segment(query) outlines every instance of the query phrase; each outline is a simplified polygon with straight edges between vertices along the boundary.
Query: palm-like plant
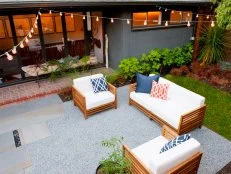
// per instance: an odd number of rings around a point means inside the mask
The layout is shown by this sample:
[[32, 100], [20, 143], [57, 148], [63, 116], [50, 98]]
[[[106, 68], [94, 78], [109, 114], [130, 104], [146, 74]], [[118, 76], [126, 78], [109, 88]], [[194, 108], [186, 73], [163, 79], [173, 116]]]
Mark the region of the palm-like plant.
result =
[[199, 38], [200, 48], [199, 58], [202, 62], [204, 64], [214, 64], [226, 58], [226, 49], [230, 49], [231, 47], [231, 40], [230, 42], [231, 36], [231, 31], [228, 31], [217, 26], [214, 27], [209, 29], [205, 27], [205, 28], [202, 32], [202, 36]]

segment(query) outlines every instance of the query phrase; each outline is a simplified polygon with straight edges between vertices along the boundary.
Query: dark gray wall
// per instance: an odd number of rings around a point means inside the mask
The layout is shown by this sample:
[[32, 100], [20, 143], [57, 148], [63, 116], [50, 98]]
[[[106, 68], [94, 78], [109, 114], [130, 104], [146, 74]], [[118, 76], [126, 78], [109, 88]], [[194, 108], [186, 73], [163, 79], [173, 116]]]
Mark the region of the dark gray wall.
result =
[[[109, 22], [106, 23], [106, 34], [108, 34], [109, 42], [109, 66], [114, 69], [117, 69], [119, 63], [121, 59], [129, 57], [135, 56], [139, 57], [142, 53], [146, 53], [155, 48], [173, 48], [179, 46], [181, 46], [190, 41], [190, 37], [192, 36], [193, 32], [193, 27], [186, 27], [168, 28], [154, 29], [138, 31], [132, 31], [131, 26], [126, 23], [126, 21], [122, 22], [123, 21], [116, 21], [112, 24]], [[131, 12], [123, 12], [117, 17], [126, 18], [131, 18]]]

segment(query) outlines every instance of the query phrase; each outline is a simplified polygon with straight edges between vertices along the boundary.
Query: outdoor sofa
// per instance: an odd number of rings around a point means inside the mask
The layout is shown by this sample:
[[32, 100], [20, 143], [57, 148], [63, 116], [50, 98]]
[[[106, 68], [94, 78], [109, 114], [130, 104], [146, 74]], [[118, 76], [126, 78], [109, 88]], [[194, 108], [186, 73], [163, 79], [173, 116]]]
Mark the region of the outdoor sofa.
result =
[[109, 83], [107, 83], [108, 87], [108, 91], [101, 91], [103, 92], [94, 93], [93, 88], [91, 83], [91, 79], [103, 77], [103, 74], [94, 74], [96, 75], [87, 76], [79, 78], [73, 80], [72, 92], [74, 105], [78, 106], [83, 113], [86, 120], [90, 114], [91, 115], [104, 110], [111, 108], [117, 108], [117, 92], [116, 87]]
[[130, 163], [130, 170], [132, 174], [167, 174], [165, 173], [172, 174], [193, 174], [197, 173], [202, 155], [202, 152], [200, 152], [200, 143], [193, 138], [191, 138], [184, 142], [160, 154], [160, 150], [168, 141], [173, 139], [178, 136], [174, 131], [165, 126], [163, 126], [162, 132], [162, 136], [157, 137], [131, 150], [127, 145], [123, 145], [123, 153], [125, 157]]
[[180, 135], [202, 126], [206, 108], [205, 102], [205, 98], [176, 84], [160, 76], [158, 83], [166, 84], [170, 84], [168, 92], [168, 99], [164, 100], [152, 97], [150, 94], [145, 93], [141, 93], [135, 92], [136, 88], [136, 83], [130, 85], [129, 90], [129, 104], [135, 106], [149, 117], [161, 125], [166, 125], [178, 134]]

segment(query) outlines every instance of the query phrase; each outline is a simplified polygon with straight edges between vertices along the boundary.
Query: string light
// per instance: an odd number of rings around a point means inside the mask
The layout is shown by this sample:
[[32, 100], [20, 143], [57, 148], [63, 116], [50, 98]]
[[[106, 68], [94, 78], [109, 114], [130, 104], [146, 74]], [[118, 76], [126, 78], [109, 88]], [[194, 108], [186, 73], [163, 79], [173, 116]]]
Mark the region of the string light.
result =
[[11, 55], [7, 52], [6, 53], [7, 59], [9, 60], [13, 60], [13, 56]]
[[60, 12], [60, 16], [62, 16], [62, 12]]
[[197, 19], [199, 16], [199, 14], [197, 14], [196, 17]]
[[83, 20], [85, 20], [85, 15], [83, 15]]
[[190, 21], [188, 21], [187, 26], [190, 27], [191, 26]]
[[52, 12], [53, 11], [49, 10], [49, 14], [52, 14]]
[[36, 22], [39, 18], [38, 15], [37, 17], [36, 15]]
[[166, 21], [165, 24], [166, 28], [168, 25], [168, 21]]
[[174, 12], [176, 11], [172, 10], [172, 14], [176, 13]]
[[188, 13], [187, 15], [189, 18], [190, 14], [190, 13]]
[[144, 23], [144, 25], [147, 25], [147, 20], [145, 20]]
[[169, 10], [166, 8], [165, 11], [166, 12]]
[[130, 20], [128, 18], [127, 20], [127, 24], [130, 24]]
[[96, 19], [97, 23], [99, 21], [99, 17], [97, 15]]
[[35, 22], [34, 27], [34, 28], [38, 28], [37, 24]]
[[25, 39], [26, 44], [27, 43], [29, 42], [29, 41], [27, 37]]
[[12, 53], [15, 54], [17, 53], [17, 49], [16, 51], [17, 47], [15, 45], [12, 50]]
[[42, 16], [41, 15], [41, 12], [39, 10], [38, 15]]
[[209, 19], [210, 16], [208, 14], [206, 18]]
[[159, 7], [159, 10], [161, 10], [161, 7]]
[[22, 40], [20, 43], [20, 48], [24, 48], [24, 45]]
[[31, 38], [32, 38], [32, 36], [31, 32], [29, 32], [28, 37]]
[[114, 19], [112, 17], [111, 19], [111, 23], [114, 23]]
[[31, 32], [33, 35], [34, 31], [34, 30], [35, 29], [31, 28]]
[[214, 20], [213, 22], [212, 20], [211, 27], [214, 27], [215, 25]]
[[179, 14], [182, 15], [182, 14], [181, 10]]
[[73, 18], [73, 13], [71, 13], [71, 18]]

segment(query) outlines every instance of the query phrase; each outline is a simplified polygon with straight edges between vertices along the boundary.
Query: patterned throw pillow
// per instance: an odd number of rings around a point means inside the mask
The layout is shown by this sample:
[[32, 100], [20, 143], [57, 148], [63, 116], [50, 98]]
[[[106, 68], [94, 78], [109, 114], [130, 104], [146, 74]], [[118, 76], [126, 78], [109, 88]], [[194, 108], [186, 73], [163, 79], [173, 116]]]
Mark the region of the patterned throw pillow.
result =
[[101, 78], [97, 78], [91, 79], [91, 81], [94, 93], [97, 93], [103, 91], [108, 91], [108, 87], [105, 77], [99, 77]]
[[151, 93], [150, 93], [152, 97], [155, 97], [160, 99], [167, 100], [167, 95], [170, 84], [160, 84], [155, 81], [154, 82], [153, 80], [152, 85]]
[[172, 140], [171, 140], [162, 147], [160, 153], [162, 153], [180, 144], [188, 140], [189, 138], [190, 140], [191, 135], [189, 134], [185, 134], [180, 136], [179, 136]]

